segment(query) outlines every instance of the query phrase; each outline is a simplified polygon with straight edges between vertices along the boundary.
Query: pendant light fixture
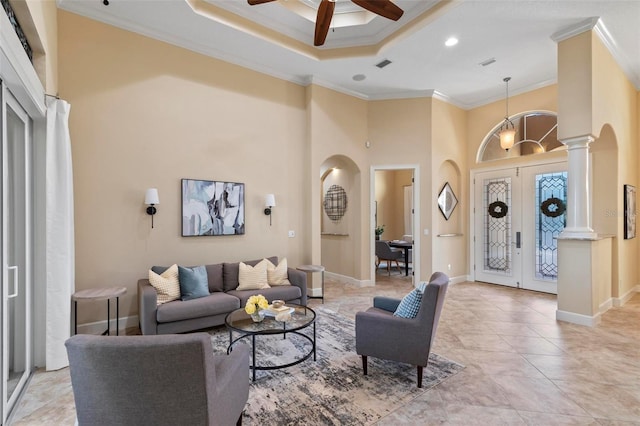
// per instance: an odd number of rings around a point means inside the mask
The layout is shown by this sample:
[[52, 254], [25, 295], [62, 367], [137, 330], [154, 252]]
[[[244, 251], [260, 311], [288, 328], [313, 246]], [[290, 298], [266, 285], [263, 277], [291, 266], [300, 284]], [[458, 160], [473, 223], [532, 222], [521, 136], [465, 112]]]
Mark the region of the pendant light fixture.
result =
[[515, 127], [513, 123], [509, 118], [508, 108], [509, 92], [508, 88], [511, 77], [506, 77], [502, 80], [506, 83], [506, 112], [504, 121], [501, 126], [499, 131], [500, 145], [502, 149], [508, 151], [514, 146], [515, 138]]

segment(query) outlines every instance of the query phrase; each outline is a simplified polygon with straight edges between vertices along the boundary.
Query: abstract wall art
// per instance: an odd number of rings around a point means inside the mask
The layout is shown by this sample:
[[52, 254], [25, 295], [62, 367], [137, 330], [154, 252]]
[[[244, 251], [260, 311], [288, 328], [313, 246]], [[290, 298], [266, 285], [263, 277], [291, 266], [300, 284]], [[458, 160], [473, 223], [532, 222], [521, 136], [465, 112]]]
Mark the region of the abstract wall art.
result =
[[635, 238], [636, 234], [636, 186], [624, 184], [624, 239], [630, 239]]
[[245, 232], [244, 183], [186, 179], [182, 179], [182, 236], [208, 236], [231, 235], [243, 235]]

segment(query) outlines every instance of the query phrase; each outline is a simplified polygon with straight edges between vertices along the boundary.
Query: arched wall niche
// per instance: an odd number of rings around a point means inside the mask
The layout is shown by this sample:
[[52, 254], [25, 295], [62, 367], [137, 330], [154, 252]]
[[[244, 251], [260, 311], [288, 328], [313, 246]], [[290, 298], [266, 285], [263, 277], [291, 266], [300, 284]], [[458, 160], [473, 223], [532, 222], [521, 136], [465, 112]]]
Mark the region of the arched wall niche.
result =
[[351, 277], [356, 276], [360, 266], [359, 248], [356, 243], [360, 240], [360, 230], [359, 221], [362, 215], [361, 206], [360, 170], [356, 163], [349, 157], [341, 155], [336, 155], [328, 158], [321, 164], [319, 177], [321, 191], [318, 205], [321, 211], [321, 263], [327, 270], [337, 274]]
[[518, 113], [509, 117], [516, 129], [516, 143], [513, 148], [507, 151], [501, 148], [499, 140], [499, 133], [503, 120], [497, 123], [487, 134], [479, 147], [476, 158], [477, 163], [542, 154], [554, 151], [565, 150], [566, 148], [557, 138], [557, 115], [554, 111], [542, 110], [533, 110]]
[[[624, 182], [619, 181], [618, 170], [618, 148], [617, 137], [614, 130], [610, 125], [606, 124], [601, 129], [599, 137], [590, 144], [592, 171], [591, 181], [592, 191], [592, 227], [598, 234], [608, 234], [616, 236], [612, 245], [612, 267], [611, 290], [609, 297], [619, 297], [619, 280], [621, 264], [635, 264], [633, 256], [629, 259], [621, 259], [620, 245], [624, 243]], [[625, 250], [625, 257], [630, 252]]]
[[[446, 272], [449, 276], [461, 276], [466, 274], [467, 241], [465, 237], [465, 227], [464, 207], [466, 196], [463, 190], [462, 173], [458, 164], [452, 160], [445, 160], [440, 165], [434, 181], [434, 193], [436, 197], [433, 204], [435, 209], [433, 213], [434, 222], [433, 255], [433, 270]], [[447, 220], [438, 207], [438, 196], [447, 182], [451, 188], [457, 200], [457, 204]]]

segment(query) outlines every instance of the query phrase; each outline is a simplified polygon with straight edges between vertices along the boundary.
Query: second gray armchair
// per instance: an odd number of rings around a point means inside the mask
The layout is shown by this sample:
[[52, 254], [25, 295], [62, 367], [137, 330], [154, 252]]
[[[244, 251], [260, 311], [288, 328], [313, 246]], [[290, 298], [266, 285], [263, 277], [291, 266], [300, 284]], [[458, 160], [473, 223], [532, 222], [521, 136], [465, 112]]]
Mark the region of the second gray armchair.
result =
[[421, 299], [419, 310], [415, 318], [404, 318], [392, 315], [400, 304], [400, 300], [384, 297], [374, 297], [374, 306], [365, 311], [356, 313], [356, 353], [361, 355], [364, 375], [368, 375], [367, 360], [368, 356], [410, 364], [417, 366], [417, 387], [422, 387], [423, 368], [427, 365], [430, 352], [435, 336], [449, 281], [447, 274], [437, 272], [432, 275]]

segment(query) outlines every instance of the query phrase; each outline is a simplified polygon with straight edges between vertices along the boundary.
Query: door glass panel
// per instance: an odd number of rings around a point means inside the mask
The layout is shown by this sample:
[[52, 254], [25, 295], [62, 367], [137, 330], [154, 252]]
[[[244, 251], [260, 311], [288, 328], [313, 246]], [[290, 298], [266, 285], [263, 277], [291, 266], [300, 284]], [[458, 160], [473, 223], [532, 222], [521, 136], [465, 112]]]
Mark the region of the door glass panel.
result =
[[510, 207], [511, 205], [511, 178], [501, 178], [485, 180], [484, 184], [483, 205], [485, 213], [484, 270], [489, 271], [507, 274], [511, 274], [512, 262], [511, 233], [512, 224]]
[[566, 226], [567, 177], [567, 172], [559, 172], [555, 173], [537, 174], [535, 178], [536, 208], [535, 216], [536, 238], [535, 256], [536, 260], [535, 271], [536, 278], [546, 280], [557, 280], [558, 269], [557, 254], [557, 237]]

